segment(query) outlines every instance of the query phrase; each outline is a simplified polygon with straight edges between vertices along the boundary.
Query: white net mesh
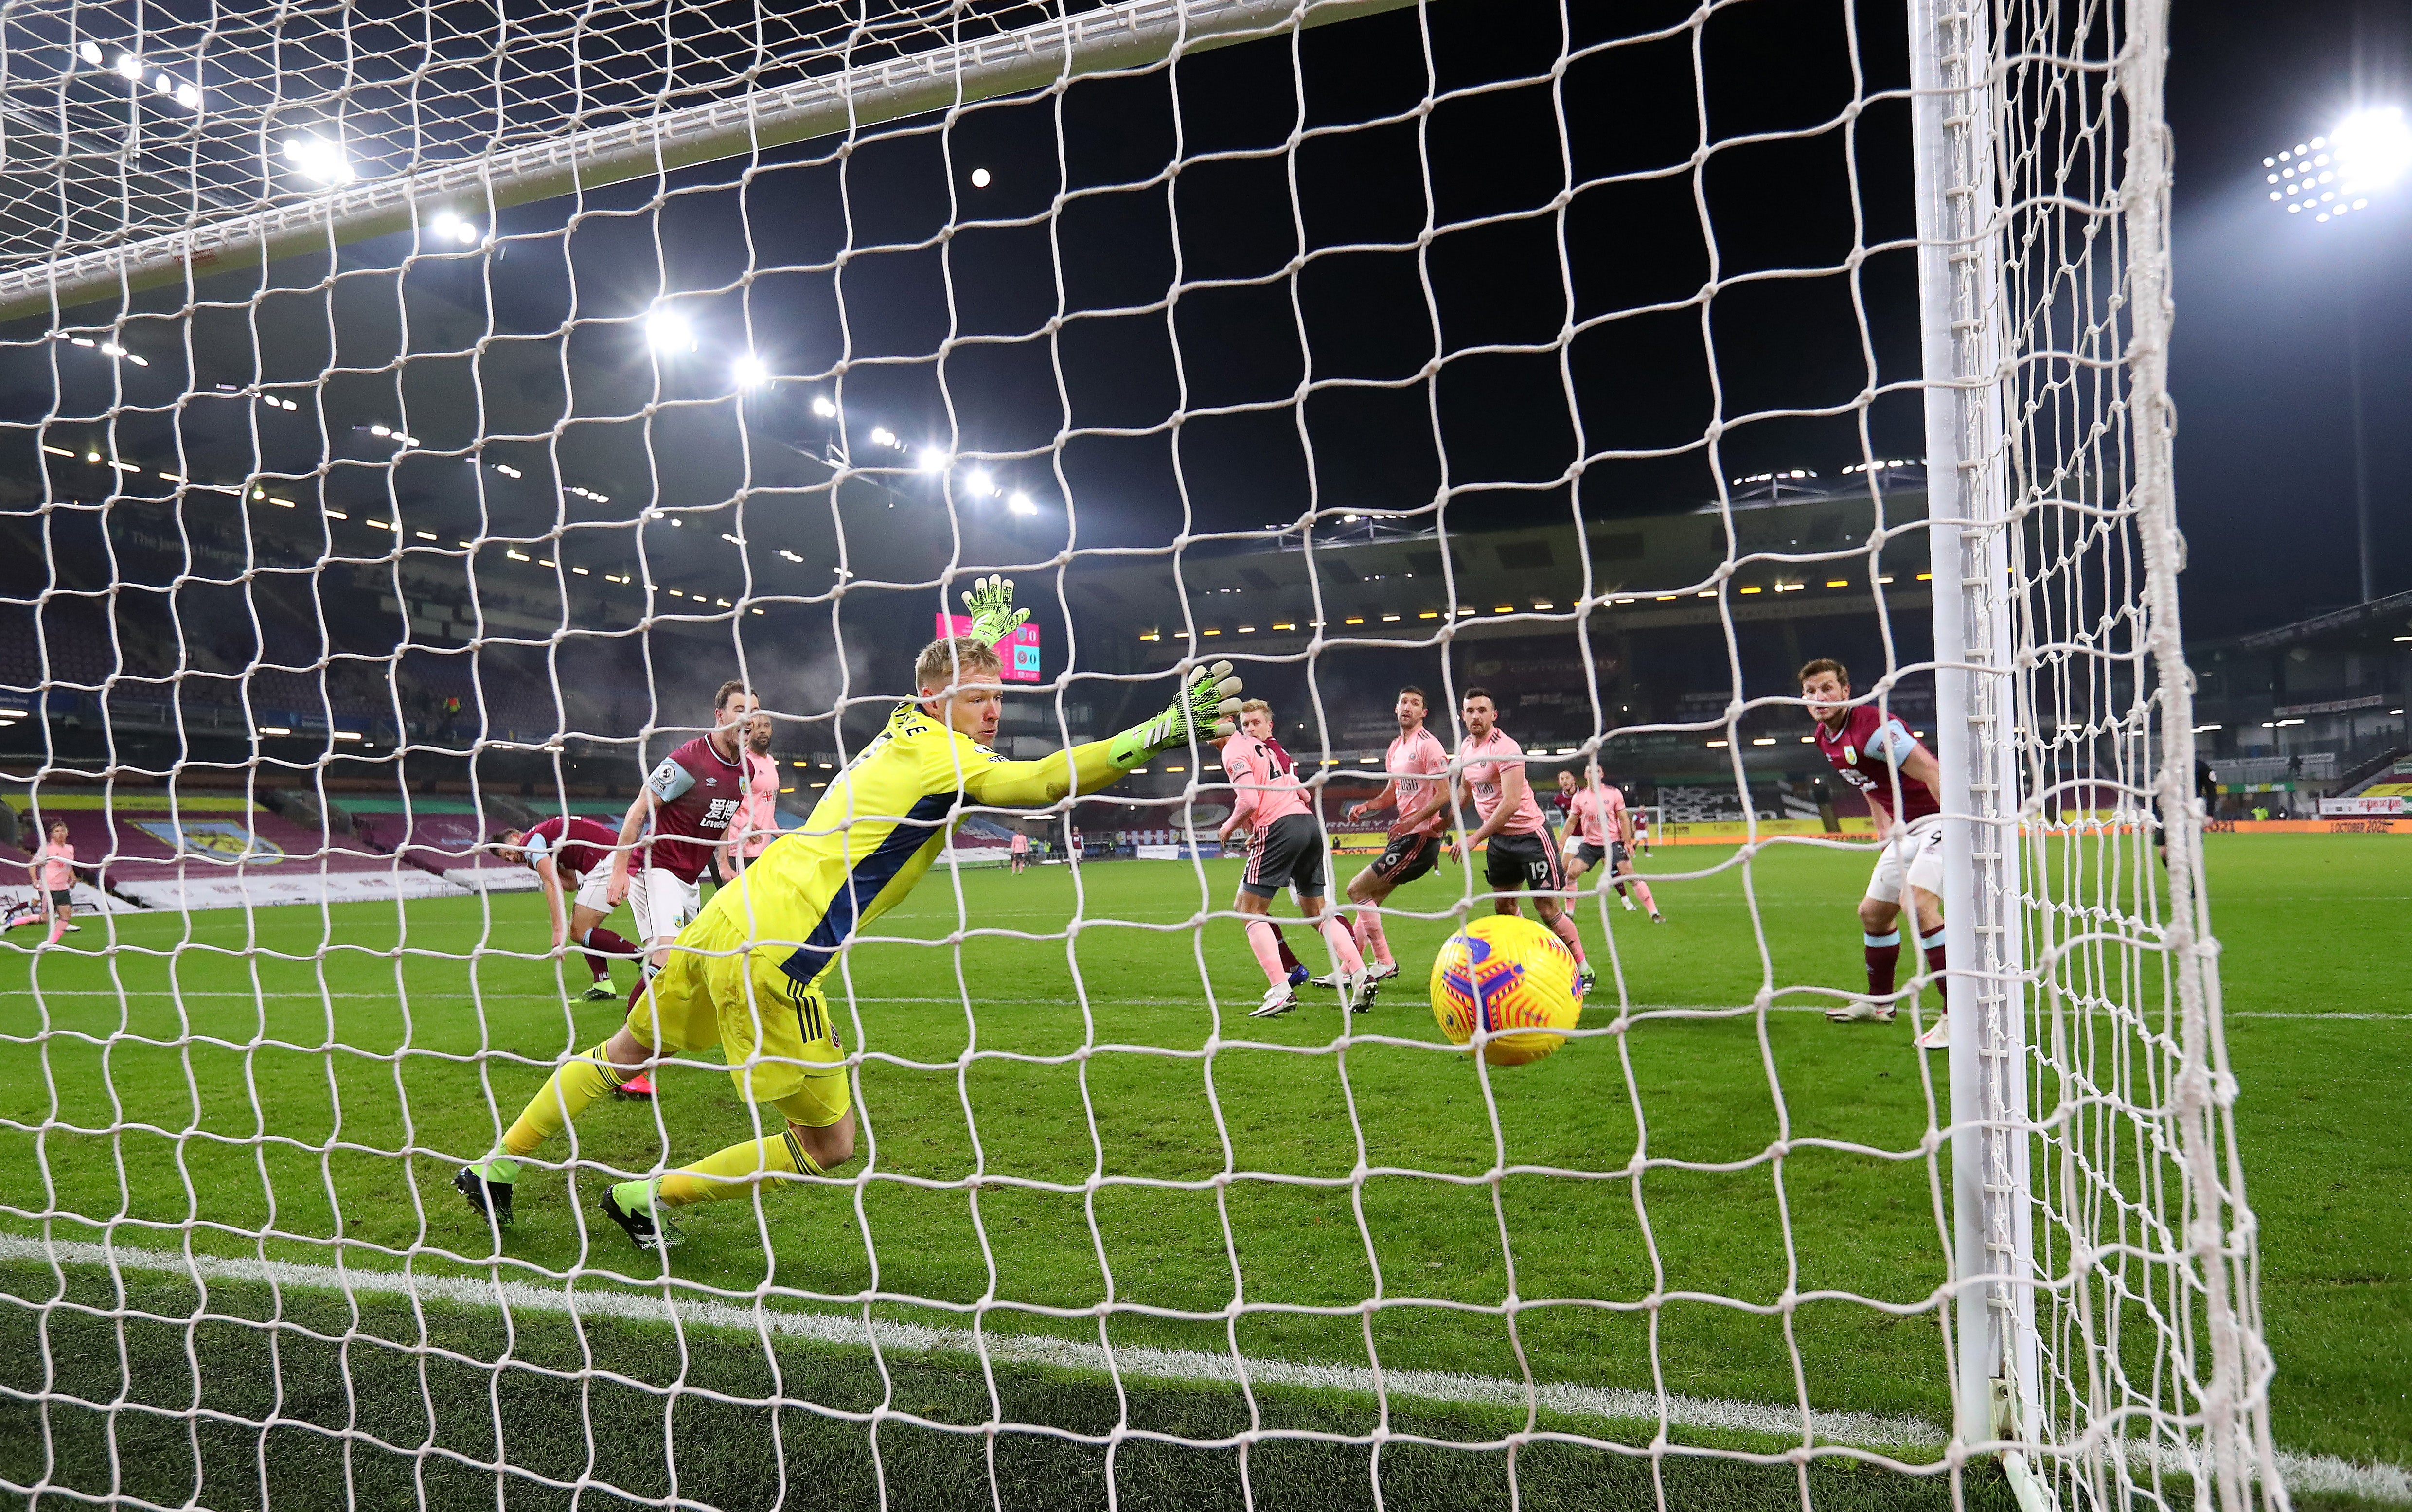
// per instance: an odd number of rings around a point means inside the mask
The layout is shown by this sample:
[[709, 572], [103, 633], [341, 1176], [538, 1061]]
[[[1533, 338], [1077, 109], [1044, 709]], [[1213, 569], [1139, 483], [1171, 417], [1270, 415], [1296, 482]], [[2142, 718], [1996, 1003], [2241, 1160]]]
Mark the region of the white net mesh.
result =
[[[2160, 22], [2051, 3], [1892, 14], [1158, 3], [1125, 7], [208, 9], [15, 7], [0, 22], [1, 337], [0, 745], [28, 913], [9, 946], [0, 1093], [0, 1482], [24, 1494], [155, 1506], [618, 1498], [649, 1505], [1676, 1505], [1702, 1497], [1846, 1504], [1880, 1474], [1908, 1496], [2111, 1505], [2282, 1497], [2200, 883], [2162, 376], [2168, 321]], [[1352, 944], [1401, 968], [1365, 1016], [1314, 984], [1272, 1020], [1215, 834], [1234, 799], [1212, 748], [1177, 744], [1104, 789], [1016, 808], [947, 791], [919, 820], [961, 820], [909, 893], [857, 869], [821, 944], [858, 1144], [826, 1169], [680, 1209], [682, 1249], [631, 1249], [601, 1196], [783, 1128], [701, 1041], [663, 1063], [650, 1101], [601, 1097], [525, 1159], [506, 1228], [454, 1188], [624, 1018], [647, 926], [567, 874], [558, 901], [496, 832], [573, 815], [619, 829], [657, 761], [711, 727], [725, 680], [760, 697], [777, 791], [747, 822], [881, 848], [894, 815], [848, 790], [912, 683], [912, 656], [978, 577], [1003, 571], [1035, 618], [1007, 646], [999, 755], [1021, 762], [1140, 723], [1198, 662], [1230, 657], [1307, 778], [1334, 900], [1393, 838], [1375, 813], [1408, 683], [1454, 751], [1469, 688], [1486, 688], [1538, 795], [1597, 759], [1648, 834], [1540, 844], [1599, 979], [1567, 1046], [1536, 1066], [1489, 1066], [1447, 1044], [1426, 1008], [1429, 963], [1463, 918], [1490, 913], [1506, 844], [1398, 886]], [[1939, 760], [1948, 947], [1903, 919], [1894, 1028], [1827, 1019], [1885, 991], [1860, 904], [1881, 820], [1816, 747], [1796, 669], [1826, 656]], [[1276, 903], [1309, 976], [1333, 967], [1314, 928]], [[1949, 1055], [1907, 1047], [1950, 1004]]]

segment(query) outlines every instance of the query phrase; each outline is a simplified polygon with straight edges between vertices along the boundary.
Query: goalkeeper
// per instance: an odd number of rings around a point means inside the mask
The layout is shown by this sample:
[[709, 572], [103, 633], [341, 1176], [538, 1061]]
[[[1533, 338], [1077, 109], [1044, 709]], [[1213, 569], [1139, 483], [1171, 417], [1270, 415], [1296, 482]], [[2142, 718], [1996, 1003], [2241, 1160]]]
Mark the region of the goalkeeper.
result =
[[804, 826], [778, 839], [678, 934], [670, 958], [612, 1038], [566, 1062], [537, 1094], [489, 1157], [463, 1168], [454, 1183], [475, 1208], [507, 1225], [520, 1164], [605, 1093], [666, 1056], [722, 1047], [740, 1097], [776, 1108], [780, 1129], [659, 1176], [608, 1187], [602, 1207], [641, 1250], [676, 1245], [681, 1236], [669, 1214], [685, 1205], [743, 1196], [768, 1176], [825, 1173], [853, 1157], [856, 1133], [846, 1074], [821, 983], [850, 937], [904, 899], [928, 870], [969, 802], [998, 807], [1045, 807], [1074, 792], [1096, 792], [1159, 752], [1228, 736], [1242, 687], [1226, 662], [1195, 670], [1169, 707], [1143, 726], [1032, 762], [1007, 761], [990, 749], [1002, 710], [1002, 666], [992, 643], [1019, 622], [1009, 611], [1010, 584], [990, 580], [974, 596], [975, 637], [938, 639], [921, 651], [914, 668], [918, 698], [898, 705], [886, 727], [831, 784]]

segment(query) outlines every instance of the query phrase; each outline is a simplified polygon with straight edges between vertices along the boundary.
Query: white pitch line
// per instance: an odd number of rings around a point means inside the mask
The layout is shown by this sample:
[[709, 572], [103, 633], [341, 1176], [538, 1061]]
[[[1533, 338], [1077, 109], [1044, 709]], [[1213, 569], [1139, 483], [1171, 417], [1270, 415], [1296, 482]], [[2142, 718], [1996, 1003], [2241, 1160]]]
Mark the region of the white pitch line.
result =
[[[390, 1002], [561, 1002], [552, 993], [439, 991], [406, 992], [315, 991], [304, 989], [267, 992], [206, 990], [130, 989], [123, 992], [112, 990], [50, 990], [37, 994], [43, 998], [301, 1000], [354, 1000]], [[2227, 1020], [2397, 1021], [2412, 1022], [2412, 1013], [2335, 1011], [2302, 1012], [2228, 1010], [2221, 1015]], [[1664, 1013], [1715, 1014], [1746, 1020], [1752, 1011], [1748, 1004], [1636, 1004], [1624, 1010], [1632, 1015]], [[966, 1000], [960, 996], [909, 996], [860, 994], [837, 1001], [865, 1004], [962, 1006]], [[972, 1006], [991, 1005], [1005, 1006], [1073, 1006], [1083, 1000], [1068, 991], [1059, 997], [1004, 997], [982, 994], [971, 998]], [[1111, 997], [1090, 993], [1084, 1000], [1093, 1006], [1168, 1006], [1165, 997]], [[1769, 1012], [1799, 1014], [1825, 1013], [1822, 1004], [1773, 1004]], [[0, 988], [0, 1002], [37, 997], [31, 990]], [[1227, 996], [1226, 1008], [1241, 1002], [1242, 991], [1236, 988]], [[1391, 997], [1393, 1005], [1420, 1004], [1421, 999]], [[1604, 1004], [1598, 1009], [1605, 1012], [1614, 1006]]]
[[[105, 1267], [220, 1281], [403, 1297], [458, 1305], [661, 1323], [670, 1320], [670, 1304], [662, 1297], [626, 1292], [557, 1291], [526, 1283], [333, 1268], [291, 1262], [211, 1256], [0, 1234], [0, 1258]], [[1237, 1384], [1242, 1364], [1229, 1354], [1145, 1346], [1106, 1347], [1047, 1336], [991, 1332], [978, 1337], [968, 1329], [746, 1307], [687, 1299], [675, 1306], [680, 1325], [787, 1336], [828, 1344], [861, 1346], [872, 1343], [895, 1353], [986, 1354], [991, 1360], [1181, 1382]], [[1250, 1358], [1243, 1363], [1250, 1384], [1406, 1395], [1442, 1402], [1522, 1408], [1528, 1399], [1522, 1381], [1433, 1372], [1390, 1371], [1378, 1377], [1371, 1368]], [[1803, 1429], [1802, 1412], [1755, 1403], [1669, 1394], [1666, 1420], [1674, 1427], [1742, 1431], [1797, 1439]], [[1852, 1412], [1815, 1412], [1808, 1424], [1820, 1438], [1879, 1446], [1940, 1447], [1947, 1431], [1923, 1418]], [[1535, 1391], [1541, 1408], [1565, 1414], [1656, 1422], [1659, 1399], [1647, 1391], [1560, 1385], [1542, 1385]]]
[[[875, 1345], [891, 1353], [982, 1356], [993, 1361], [1193, 1384], [1248, 1384], [1402, 1396], [1451, 1404], [1523, 1409], [1528, 1403], [1562, 1415], [1656, 1423], [1689, 1429], [1737, 1431], [1785, 1438], [1798, 1438], [1805, 1428], [1802, 1410], [1738, 1401], [1560, 1384], [1534, 1386], [1511, 1379], [1425, 1371], [1375, 1371], [1366, 1367], [1236, 1358], [1230, 1354], [1145, 1346], [1113, 1348], [1046, 1336], [988, 1332], [688, 1300], [674, 1305], [680, 1326], [782, 1335], [837, 1346]], [[160, 1273], [195, 1279], [405, 1298], [461, 1306], [666, 1323], [673, 1316], [668, 1299], [633, 1293], [553, 1291], [531, 1284], [182, 1254], [0, 1234], [0, 1258]], [[2387, 1463], [2358, 1464], [2336, 1456], [2278, 1452], [2277, 1466], [2291, 1490], [2350, 1493], [2384, 1503], [2412, 1505], [2412, 1471]], [[1805, 1426], [1819, 1440], [1881, 1449], [1942, 1448], [1947, 1431], [1921, 1417], [1812, 1410]], [[2139, 1444], [2129, 1447], [2130, 1461], [2182, 1474], [2190, 1469], [2169, 1448]]]

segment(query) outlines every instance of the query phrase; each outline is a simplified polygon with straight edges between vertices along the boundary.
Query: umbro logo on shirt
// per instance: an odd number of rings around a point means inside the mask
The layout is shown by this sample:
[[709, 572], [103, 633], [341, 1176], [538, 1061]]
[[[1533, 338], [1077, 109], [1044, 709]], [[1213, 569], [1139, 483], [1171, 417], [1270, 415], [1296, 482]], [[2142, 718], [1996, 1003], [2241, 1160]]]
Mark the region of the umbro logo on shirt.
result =
[[706, 786], [717, 786], [717, 778], [708, 777], [703, 780]]

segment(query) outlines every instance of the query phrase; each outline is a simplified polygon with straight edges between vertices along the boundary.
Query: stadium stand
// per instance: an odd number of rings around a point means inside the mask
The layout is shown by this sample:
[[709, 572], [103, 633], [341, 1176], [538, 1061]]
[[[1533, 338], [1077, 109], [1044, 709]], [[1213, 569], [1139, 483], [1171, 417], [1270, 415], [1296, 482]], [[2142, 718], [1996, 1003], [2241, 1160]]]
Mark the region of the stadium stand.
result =
[[24, 824], [63, 817], [81, 859], [97, 866], [105, 888], [147, 907], [255, 906], [453, 895], [464, 890], [458, 885], [354, 844], [327, 844], [322, 837], [239, 798], [187, 798], [172, 805], [167, 792], [119, 792], [109, 795], [107, 809], [98, 792], [8, 796]]

